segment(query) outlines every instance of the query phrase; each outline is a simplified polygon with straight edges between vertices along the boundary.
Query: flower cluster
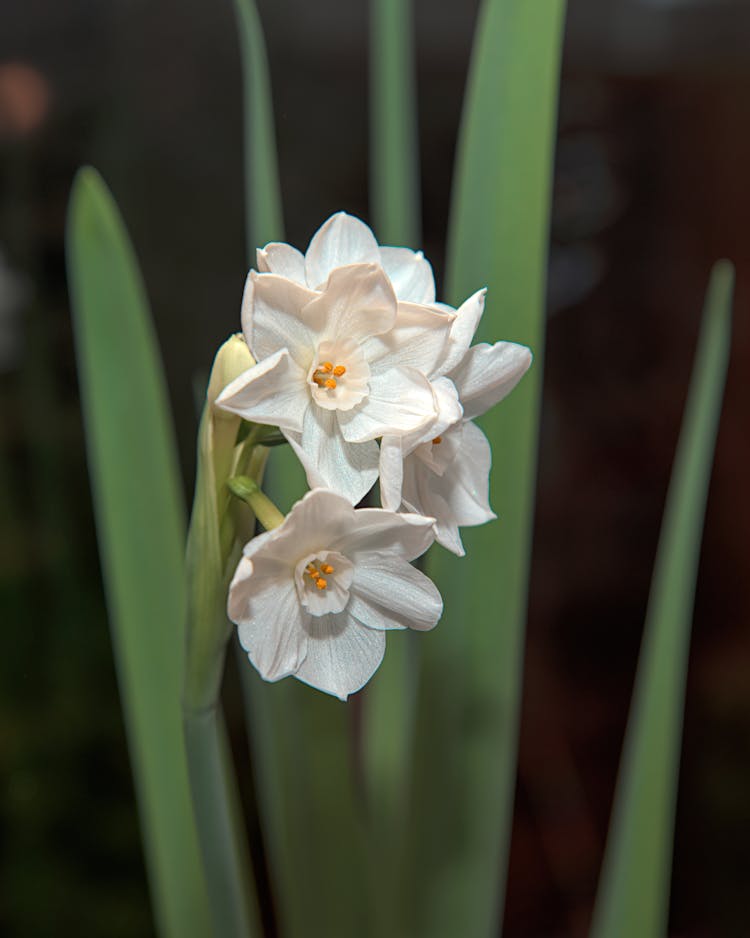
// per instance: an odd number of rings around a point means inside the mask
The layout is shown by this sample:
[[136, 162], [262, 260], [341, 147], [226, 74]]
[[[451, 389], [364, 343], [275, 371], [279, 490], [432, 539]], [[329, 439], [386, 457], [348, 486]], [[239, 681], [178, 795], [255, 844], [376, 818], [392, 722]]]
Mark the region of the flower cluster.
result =
[[[252, 662], [267, 681], [291, 675], [343, 699], [366, 683], [380, 664], [384, 649], [384, 629], [434, 627], [443, 609], [439, 594], [429, 579], [408, 564], [436, 541], [460, 556], [464, 554], [459, 528], [495, 518], [488, 501], [491, 454], [488, 440], [472, 420], [508, 394], [532, 363], [529, 349], [511, 342], [470, 345], [484, 308], [485, 290], [478, 291], [457, 309], [436, 302], [432, 268], [422, 254], [403, 247], [380, 247], [368, 226], [341, 212], [331, 217], [313, 237], [305, 255], [288, 245], [275, 242], [258, 251], [257, 266], [248, 276], [242, 303], [242, 329], [256, 364], [226, 386], [216, 404], [254, 423], [278, 426], [302, 462], [312, 491], [294, 507], [281, 526], [250, 541], [230, 587], [229, 612]], [[382, 509], [354, 509], [379, 477]]]

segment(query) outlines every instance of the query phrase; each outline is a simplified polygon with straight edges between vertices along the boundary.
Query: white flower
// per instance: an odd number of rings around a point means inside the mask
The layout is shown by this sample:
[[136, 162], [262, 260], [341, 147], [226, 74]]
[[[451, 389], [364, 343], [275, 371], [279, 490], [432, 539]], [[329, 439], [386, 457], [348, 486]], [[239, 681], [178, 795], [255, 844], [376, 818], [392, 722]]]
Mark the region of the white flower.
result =
[[247, 544], [229, 589], [228, 616], [239, 626], [239, 638], [250, 659], [265, 680], [272, 681], [291, 675], [310, 685], [344, 700], [367, 682], [381, 663], [385, 648], [385, 630], [411, 628], [423, 631], [434, 627], [442, 613], [442, 598], [432, 582], [408, 563], [427, 549], [433, 539], [432, 519], [408, 514], [400, 515], [380, 509], [355, 510], [345, 497], [323, 489], [315, 489], [299, 500], [279, 527], [258, 536]]
[[438, 416], [426, 433], [418, 431], [402, 437], [385, 437], [381, 444], [380, 467], [381, 500], [385, 508], [405, 510], [435, 517], [436, 541], [461, 557], [465, 554], [458, 528], [482, 524], [496, 517], [489, 504], [490, 445], [484, 434], [472, 421], [510, 393], [531, 364], [532, 356], [529, 348], [510, 342], [469, 346], [484, 308], [485, 291], [481, 290], [466, 301], [457, 311], [445, 360], [437, 368], [438, 377], [432, 381]]
[[390, 282], [379, 264], [367, 263], [332, 268], [320, 290], [313, 290], [280, 274], [250, 272], [243, 297], [243, 332], [258, 364], [230, 384], [218, 398], [217, 404], [249, 420], [278, 426], [289, 440], [305, 466], [310, 486], [325, 486], [343, 492], [354, 504], [362, 498], [377, 478], [378, 448], [374, 440], [386, 434], [397, 436], [427, 427], [436, 417], [434, 396], [427, 377], [444, 357], [454, 316], [444, 311], [397, 300]]
[[369, 226], [357, 218], [340, 211], [331, 216], [313, 236], [305, 255], [286, 243], [270, 243], [257, 252], [258, 270], [278, 274], [313, 289], [320, 289], [334, 269], [341, 266], [364, 263], [381, 265], [388, 277], [398, 300], [431, 306], [435, 301], [435, 284], [431, 266], [421, 253], [402, 247], [380, 247]]

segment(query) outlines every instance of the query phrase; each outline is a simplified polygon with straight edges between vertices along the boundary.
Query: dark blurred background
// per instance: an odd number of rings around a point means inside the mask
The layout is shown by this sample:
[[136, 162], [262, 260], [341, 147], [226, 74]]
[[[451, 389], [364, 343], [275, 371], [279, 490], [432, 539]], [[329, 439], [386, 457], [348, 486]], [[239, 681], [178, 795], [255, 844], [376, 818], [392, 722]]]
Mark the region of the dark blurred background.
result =
[[[748, 368], [750, 364], [750, 4], [725, 0], [570, 0], [563, 66], [552, 232], [544, 404], [519, 774], [505, 928], [507, 938], [585, 935], [596, 885], [637, 655], [659, 525], [710, 265], [720, 255], [734, 260], [738, 275], [734, 345], [706, 524], [690, 665], [669, 934], [689, 938], [748, 935], [746, 888], [750, 869], [750, 550]], [[247, 259], [243, 239], [240, 67], [231, 3], [196, 0], [3, 0], [0, 17], [0, 613], [5, 641], [0, 659], [0, 934], [11, 936], [127, 936], [153, 933], [100, 579], [83, 447], [63, 255], [65, 209], [73, 173], [82, 162], [95, 163], [113, 189], [134, 240], [151, 298], [176, 414], [187, 492], [192, 481], [195, 416], [192, 386], [222, 339], [236, 328]], [[342, 208], [367, 218], [367, 8], [365, 0], [258, 0], [269, 46], [288, 240], [302, 247], [328, 214]], [[425, 251], [441, 280], [453, 156], [476, 9], [475, 0], [416, 2]]]

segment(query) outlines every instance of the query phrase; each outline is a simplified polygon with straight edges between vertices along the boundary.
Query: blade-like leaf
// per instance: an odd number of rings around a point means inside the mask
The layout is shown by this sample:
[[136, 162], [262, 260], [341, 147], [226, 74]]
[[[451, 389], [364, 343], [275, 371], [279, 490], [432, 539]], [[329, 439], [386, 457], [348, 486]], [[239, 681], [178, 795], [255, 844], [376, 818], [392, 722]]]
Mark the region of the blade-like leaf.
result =
[[243, 77], [244, 127], [244, 152], [246, 227], [247, 246], [251, 265], [255, 264], [255, 249], [270, 241], [282, 239], [283, 233], [283, 219], [273, 118], [273, 107], [265, 43], [255, 0], [234, 0], [240, 44]]
[[[345, 935], [366, 934], [367, 902], [363, 855], [363, 835], [357, 820], [353, 762], [350, 749], [349, 708], [289, 678], [277, 685], [265, 684], [253, 670], [243, 653], [239, 662], [245, 693], [247, 718], [257, 776], [261, 818], [268, 850], [270, 870], [278, 901], [276, 906], [283, 938], [307, 938], [311, 935]], [[261, 26], [253, 0], [236, 0], [245, 85], [245, 178], [248, 250], [253, 261], [255, 248], [282, 236], [282, 216], [278, 185], [269, 77]], [[287, 446], [271, 451], [263, 488], [284, 511], [307, 490], [303, 471]]]
[[702, 529], [730, 347], [733, 270], [728, 262], [719, 262], [713, 270], [706, 300], [701, 332], [663, 519], [636, 680], [592, 930], [593, 938], [663, 938], [667, 933], [674, 821], [690, 633]]
[[463, 533], [468, 556], [462, 560], [435, 549], [427, 568], [444, 595], [445, 613], [436, 631], [423, 637], [413, 796], [413, 830], [407, 879], [412, 890], [404, 904], [414, 918], [408, 934], [435, 937], [495, 935], [501, 915], [514, 791], [542, 368], [545, 282], [553, 150], [564, 0], [484, 0], [477, 27], [459, 145], [448, 253], [448, 300], [456, 304], [485, 283], [489, 288], [482, 338], [518, 341], [531, 347], [537, 360], [521, 385], [482, 422], [495, 451], [490, 495], [501, 520]]
[[99, 541], [120, 688], [125, 714], [155, 911], [160, 933], [178, 938], [208, 934], [207, 900], [190, 802], [180, 710], [184, 660], [184, 547], [185, 523], [175, 445], [163, 377], [145, 293], [131, 245], [113, 199], [99, 175], [91, 168], [80, 170], [73, 187], [68, 223], [68, 264], [82, 400]]
[[[419, 248], [420, 228], [415, 49], [413, 39], [413, 6], [410, 0], [370, 0], [370, 147], [371, 210], [380, 243]], [[363, 695], [362, 754], [370, 828], [370, 847], [376, 875], [382, 884], [379, 920], [380, 929], [393, 932], [403, 855], [402, 844], [405, 830], [408, 784], [411, 766], [420, 637], [409, 632], [389, 636], [386, 658]]]
[[417, 129], [415, 52], [413, 46], [413, 13], [411, 0], [370, 0], [370, 159], [371, 203], [375, 231], [382, 244], [418, 247], [420, 226]]

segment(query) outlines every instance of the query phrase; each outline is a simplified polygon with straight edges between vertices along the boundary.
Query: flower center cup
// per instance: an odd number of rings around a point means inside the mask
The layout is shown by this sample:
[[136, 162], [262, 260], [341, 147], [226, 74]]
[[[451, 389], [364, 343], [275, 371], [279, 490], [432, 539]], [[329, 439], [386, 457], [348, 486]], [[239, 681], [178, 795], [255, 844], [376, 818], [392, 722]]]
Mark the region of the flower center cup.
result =
[[353, 564], [342, 554], [336, 551], [323, 550], [308, 555], [298, 562], [295, 569], [295, 584], [300, 603], [313, 616], [342, 612], [349, 600], [349, 588], [353, 580], [354, 570]]
[[308, 382], [314, 403], [327, 410], [350, 410], [362, 401], [368, 394], [368, 380], [370, 376], [370, 369], [358, 343], [351, 339], [333, 341], [325, 341], [320, 344], [308, 374]]

